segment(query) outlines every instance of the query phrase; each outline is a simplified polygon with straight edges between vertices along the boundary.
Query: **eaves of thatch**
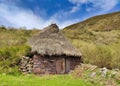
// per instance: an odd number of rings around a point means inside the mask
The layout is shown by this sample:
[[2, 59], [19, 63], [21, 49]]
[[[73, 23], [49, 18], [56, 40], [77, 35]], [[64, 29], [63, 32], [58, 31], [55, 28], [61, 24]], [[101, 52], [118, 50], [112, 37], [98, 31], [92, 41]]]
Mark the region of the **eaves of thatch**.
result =
[[51, 25], [45, 28], [38, 34], [32, 37], [29, 41], [29, 43], [32, 49], [32, 52], [37, 52], [38, 54], [45, 55], [50, 55], [48, 56], [57, 55], [61, 55], [72, 56], [81, 57], [81, 53], [74, 47], [73, 46], [69, 41], [61, 32], [56, 24], [51, 24]]

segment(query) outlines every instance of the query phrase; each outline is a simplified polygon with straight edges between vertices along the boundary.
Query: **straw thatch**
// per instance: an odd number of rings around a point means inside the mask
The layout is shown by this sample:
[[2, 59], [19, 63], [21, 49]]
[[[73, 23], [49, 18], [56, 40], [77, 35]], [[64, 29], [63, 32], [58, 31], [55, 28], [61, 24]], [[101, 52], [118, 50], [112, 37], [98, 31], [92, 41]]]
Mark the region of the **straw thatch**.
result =
[[68, 39], [64, 37], [64, 36], [61, 32], [56, 24], [51, 24], [51, 25], [42, 30], [40, 33], [35, 36], [34, 36], [30, 39], [29, 44], [31, 45], [32, 51], [32, 52], [36, 52], [42, 55], [48, 55], [50, 56], [55, 55], [59, 55], [74, 56], [81, 57], [81, 53], [76, 49], [72, 46], [72, 45], [68, 40]]

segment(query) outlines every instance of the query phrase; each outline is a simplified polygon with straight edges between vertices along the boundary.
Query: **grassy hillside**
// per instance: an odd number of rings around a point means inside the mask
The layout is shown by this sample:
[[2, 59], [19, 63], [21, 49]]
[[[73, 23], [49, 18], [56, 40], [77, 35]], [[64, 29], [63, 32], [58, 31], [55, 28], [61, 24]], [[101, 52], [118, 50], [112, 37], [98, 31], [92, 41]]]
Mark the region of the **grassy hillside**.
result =
[[0, 49], [1, 47], [10, 46], [16, 46], [25, 44], [30, 37], [39, 31], [39, 30], [34, 29], [32, 30], [27, 30], [23, 28], [7, 28], [3, 26], [1, 26], [0, 29]]
[[[84, 63], [89, 63], [97, 65], [100, 67], [116, 68], [120, 68], [120, 26], [120, 12], [116, 12], [116, 13], [107, 14], [90, 18], [82, 22], [74, 24], [63, 29], [62, 32], [66, 35], [64, 36], [68, 37], [73, 44], [75, 46], [82, 52], [83, 56]], [[0, 29], [0, 73], [6, 72], [4, 73], [15, 73], [15, 71], [18, 71], [18, 66], [15, 65], [18, 65], [20, 57], [29, 53], [30, 49], [30, 48], [27, 44], [27, 40], [33, 35], [39, 32], [40, 31], [35, 29], [31, 30], [26, 30], [22, 28], [17, 29], [15, 28], [7, 28], [3, 26], [1, 26]]]
[[77, 29], [88, 29], [96, 31], [109, 31], [114, 29], [115, 30], [120, 30], [120, 12], [116, 12], [114, 13], [106, 14], [93, 17], [81, 22], [71, 25], [65, 28], [66, 29], [74, 29], [72, 30]]
[[77, 48], [79, 48], [83, 55], [84, 61], [85, 63], [89, 63], [97, 65], [100, 67], [105, 67], [103, 66], [110, 68], [120, 68], [120, 50], [120, 12], [116, 12], [116, 13], [107, 14], [94, 17], [88, 19], [82, 22], [71, 25], [67, 27], [62, 30], [63, 32]]
[[7, 28], [3, 26], [1, 26], [0, 29], [0, 73], [15, 73], [13, 72], [18, 71], [18, 66], [17, 66], [19, 62], [20, 58], [22, 55], [26, 55], [28, 52], [29, 54], [30, 48], [27, 44], [28, 39], [33, 35], [38, 32], [40, 31], [38, 30], [26, 30], [22, 28], [19, 29], [15, 28]]

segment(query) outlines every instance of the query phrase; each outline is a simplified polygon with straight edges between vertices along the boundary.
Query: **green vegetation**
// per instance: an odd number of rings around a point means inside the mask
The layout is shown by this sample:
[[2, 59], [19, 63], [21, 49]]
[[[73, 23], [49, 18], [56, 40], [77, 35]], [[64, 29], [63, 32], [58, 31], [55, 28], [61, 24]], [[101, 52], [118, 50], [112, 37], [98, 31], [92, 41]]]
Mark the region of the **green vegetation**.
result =
[[88, 82], [90, 82], [94, 85], [92, 86], [96, 86], [97, 83], [98, 85], [98, 83], [102, 86], [110, 86], [108, 85], [113, 86], [120, 86], [120, 72], [119, 72], [115, 70], [107, 70], [106, 75], [104, 71], [103, 73], [103, 68], [98, 68], [97, 66], [88, 64], [82, 64], [76, 68], [75, 69], [75, 70], [70, 73], [71, 76], [75, 78], [79, 78], [84, 80]]
[[31, 30], [27, 30], [24, 28], [6, 28], [5, 26], [1, 26], [0, 29], [0, 49], [1, 47], [5, 47], [8, 46], [6, 47], [11, 46], [15, 46], [22, 45], [26, 44], [26, 43], [31, 36], [40, 31], [35, 29]]
[[107, 31], [116, 30], [120, 30], [120, 12], [116, 12], [112, 13], [101, 15], [96, 16], [88, 19], [82, 22], [77, 23], [69, 26], [65, 28], [68, 29], [73, 29], [71, 30], [78, 29], [88, 29], [96, 31]]
[[23, 55], [27, 55], [25, 54], [29, 53], [30, 49], [30, 47], [26, 45], [22, 45], [20, 46], [11, 46], [0, 48], [0, 73], [15, 73], [19, 71], [18, 68], [19, 63], [20, 59], [20, 57]]
[[[75, 86], [102, 86], [100, 85], [99, 85], [99, 81], [104, 82], [104, 81], [108, 81], [108, 83], [111, 83], [111, 79], [112, 81], [116, 80], [115, 83], [116, 85], [116, 81], [119, 85], [120, 83], [118, 77], [117, 79], [113, 76], [114, 79], [108, 78], [110, 79], [104, 79], [100, 77], [98, 77], [92, 80], [87, 74], [90, 71], [80, 71], [82, 70], [76, 71], [76, 69], [73, 73], [73, 77], [71, 73], [69, 77], [69, 75], [56, 75], [50, 76], [38, 77], [33, 75], [23, 76], [19, 71], [18, 65], [19, 65], [20, 58], [22, 55], [26, 55], [30, 53], [30, 48], [27, 43], [28, 39], [33, 35], [39, 32], [41, 30], [32, 29], [34, 30], [28, 30], [21, 28], [18, 29], [14, 28], [7, 28], [1, 25], [0, 30], [0, 86], [49, 86], [64, 86]], [[75, 46], [82, 52], [83, 56], [83, 62], [86, 63], [97, 65], [99, 67], [106, 67], [110, 69], [118, 68], [120, 69], [120, 20], [120, 12], [115, 12], [117, 13], [105, 14], [107, 15], [98, 16], [91, 18], [79, 23], [74, 24], [63, 29], [62, 31], [65, 35], [73, 44]], [[83, 77], [82, 77], [80, 72], [82, 72], [87, 75]], [[80, 74], [80, 75], [79, 79], [74, 76], [79, 76], [78, 74]]]
[[84, 63], [90, 63], [96, 65], [100, 67], [115, 68], [120, 68], [120, 50], [119, 52], [120, 46], [119, 46], [120, 44], [120, 30], [114, 30], [106, 32], [107, 31], [103, 32], [98, 32], [86, 30], [85, 32], [84, 29], [82, 33], [81, 32], [82, 30], [77, 29], [75, 30], [71, 30], [63, 29], [64, 33], [70, 40], [73, 44], [74, 45], [82, 52], [83, 56]]
[[[94, 64], [100, 67], [104, 67], [104, 66], [111, 69], [112, 68], [120, 68], [120, 50], [119, 52], [120, 46], [120, 27], [118, 23], [120, 23], [120, 12], [115, 12], [117, 13], [105, 14], [107, 15], [98, 16], [91, 18], [79, 23], [74, 24], [63, 29], [62, 32], [64, 33], [66, 37], [70, 39], [71, 42], [82, 52], [83, 56], [84, 63], [89, 63]], [[1, 26], [0, 29], [0, 73], [7, 72], [5, 73], [10, 73], [13, 71], [18, 70], [18, 64], [21, 56], [29, 53], [30, 48], [27, 44], [28, 39], [33, 35], [34, 35], [40, 31], [40, 30], [35, 29], [31, 30], [27, 30], [23, 28], [15, 29], [17, 28], [6, 28], [5, 26]], [[107, 27], [111, 27], [111, 29], [107, 30], [106, 29]], [[100, 22], [101, 21], [103, 22]]]
[[[18, 76], [6, 75], [0, 75], [0, 86], [94, 86], [89, 82], [85, 82], [84, 80], [80, 79], [75, 79], [67, 75], [57, 75], [47, 76], [39, 77], [32, 75], [28, 75], [24, 76], [22, 75]], [[99, 86], [97, 83], [96, 86]]]
[[35, 29], [31, 30], [26, 30], [22, 28], [17, 29], [15, 28], [9, 28], [7, 29], [6, 27], [2, 26], [0, 28], [0, 73], [8, 73], [12, 74], [10, 73], [14, 74], [19, 71], [18, 67], [20, 59], [21, 56], [24, 55], [28, 54], [30, 52], [30, 48], [27, 44], [28, 39], [33, 35], [38, 32], [40, 31]]
[[93, 17], [82, 22], [74, 24], [65, 28], [62, 30], [66, 37], [67, 36], [73, 44], [74, 45], [78, 48], [79, 48], [83, 55], [84, 63], [89, 63], [94, 64], [100, 67], [104, 67], [104, 66], [108, 68], [120, 68], [120, 50], [119, 52], [120, 46], [120, 23], [120, 12], [116, 12], [116, 13], [107, 14], [99, 16]]

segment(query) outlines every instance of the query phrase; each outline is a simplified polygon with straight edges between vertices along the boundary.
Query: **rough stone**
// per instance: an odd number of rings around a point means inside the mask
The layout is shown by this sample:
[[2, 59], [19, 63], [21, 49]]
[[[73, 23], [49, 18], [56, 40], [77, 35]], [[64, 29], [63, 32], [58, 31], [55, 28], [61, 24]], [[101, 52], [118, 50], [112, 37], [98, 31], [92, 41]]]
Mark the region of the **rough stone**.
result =
[[100, 70], [102, 77], [106, 77], [108, 70], [105, 66], [104, 68], [100, 69]]

